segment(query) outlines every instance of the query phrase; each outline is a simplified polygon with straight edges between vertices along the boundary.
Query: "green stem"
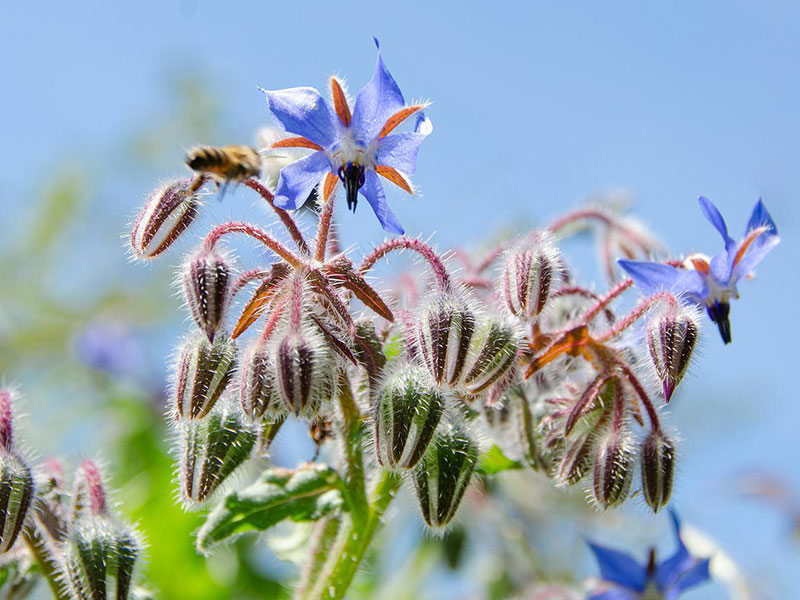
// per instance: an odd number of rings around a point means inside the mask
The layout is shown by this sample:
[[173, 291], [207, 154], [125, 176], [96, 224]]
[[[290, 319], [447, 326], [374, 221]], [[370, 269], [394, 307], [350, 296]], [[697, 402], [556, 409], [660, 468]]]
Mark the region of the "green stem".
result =
[[40, 568], [44, 577], [46, 580], [55, 600], [70, 600], [70, 597], [61, 584], [59, 574], [57, 561], [51, 554], [41, 534], [34, 527], [30, 527], [23, 530], [23, 538], [33, 557]]
[[390, 471], [384, 471], [377, 483], [373, 492], [365, 520], [352, 519], [345, 539], [321, 588], [320, 599], [325, 600], [339, 600], [344, 597], [372, 542], [374, 536], [381, 522], [382, 516], [399, 488], [401, 481], [400, 475]]
[[343, 419], [342, 428], [342, 439], [345, 462], [345, 477], [346, 487], [349, 491], [350, 513], [354, 522], [360, 522], [364, 520], [367, 513], [367, 498], [362, 447], [364, 421], [354, 397], [350, 381], [346, 374], [342, 371], [339, 382], [338, 399]]

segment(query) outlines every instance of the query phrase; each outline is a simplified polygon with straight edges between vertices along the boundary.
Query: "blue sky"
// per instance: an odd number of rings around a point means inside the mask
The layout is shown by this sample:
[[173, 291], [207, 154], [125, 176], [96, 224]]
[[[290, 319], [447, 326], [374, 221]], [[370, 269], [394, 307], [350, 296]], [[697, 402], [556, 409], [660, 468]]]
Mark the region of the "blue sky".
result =
[[[729, 497], [719, 489], [728, 475], [742, 468], [764, 466], [779, 470], [800, 492], [797, 385], [798, 210], [800, 183], [800, 5], [787, 2], [573, 2], [439, 2], [370, 3], [155, 1], [135, 2], [15, 3], [4, 11], [1, 117], [3, 136], [0, 205], [6, 218], [29, 199], [37, 179], [64, 157], [103, 157], [119, 138], [167, 111], [164, 78], [181, 69], [199, 70], [223, 104], [225, 122], [240, 139], [193, 140], [210, 143], [246, 142], [267, 119], [264, 98], [254, 87], [280, 88], [301, 85], [323, 86], [331, 72], [345, 76], [354, 92], [369, 78], [375, 61], [370, 35], [381, 38], [385, 61], [408, 97], [431, 99], [434, 133], [422, 148], [416, 178], [423, 195], [409, 200], [397, 194], [390, 199], [410, 235], [431, 235], [442, 247], [488, 237], [506, 224], [539, 223], [580, 202], [587, 194], [626, 186], [637, 198], [636, 212], [677, 252], [717, 252], [720, 240], [701, 215], [695, 199], [702, 193], [716, 202], [738, 235], [759, 195], [763, 197], [778, 224], [784, 242], [762, 266], [755, 281], [741, 284], [742, 300], [732, 306], [733, 344], [725, 348], [709, 327], [702, 355], [671, 409], [673, 424], [683, 433], [683, 453], [677, 501], [688, 519], [709, 532], [754, 573], [766, 573], [778, 590], [800, 589], [800, 549], [790, 544], [779, 517], [768, 510]], [[346, 238], [372, 243], [381, 236], [368, 210], [362, 210], [343, 227]], [[108, 195], [126, 217], [140, 199]], [[175, 172], [180, 172], [183, 140], [175, 140]], [[136, 181], [143, 193], [153, 181]]]

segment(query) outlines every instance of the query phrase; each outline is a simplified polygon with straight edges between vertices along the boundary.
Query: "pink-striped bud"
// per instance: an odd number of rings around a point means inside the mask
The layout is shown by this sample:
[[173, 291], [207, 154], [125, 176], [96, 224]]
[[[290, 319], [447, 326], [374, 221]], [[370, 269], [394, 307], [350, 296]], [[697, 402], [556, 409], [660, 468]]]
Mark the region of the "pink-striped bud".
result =
[[188, 419], [201, 419], [211, 410], [226, 388], [232, 378], [236, 365], [237, 351], [235, 343], [227, 338], [218, 338], [211, 344], [203, 334], [187, 340], [179, 352], [176, 373], [174, 398], [176, 411], [180, 417]]
[[277, 376], [274, 356], [270, 348], [258, 341], [246, 354], [241, 364], [239, 385], [241, 405], [246, 417], [252, 420], [256, 420], [266, 416], [278, 418], [286, 415], [286, 409], [279, 396], [276, 383]]
[[224, 317], [232, 296], [232, 269], [227, 258], [215, 250], [209, 251], [203, 248], [193, 256], [185, 264], [182, 276], [182, 281], [186, 302], [193, 319], [200, 329], [206, 333], [209, 341], [213, 341], [215, 335], [222, 324]]
[[662, 432], [658, 430], [650, 433], [643, 442], [641, 448], [641, 475], [643, 496], [648, 505], [656, 512], [667, 504], [671, 495], [673, 485], [675, 465], [675, 448], [673, 442]]
[[455, 295], [449, 294], [442, 294], [431, 300], [422, 310], [419, 318], [417, 332], [417, 346], [424, 363], [436, 382], [455, 383], [463, 373], [472, 337], [475, 331], [476, 321], [475, 313], [470, 303]]
[[631, 441], [629, 435], [621, 430], [612, 428], [599, 438], [595, 451], [594, 462], [593, 487], [594, 498], [601, 507], [606, 508], [622, 503], [627, 497], [632, 483], [634, 460], [634, 456], [631, 450]]
[[650, 320], [647, 326], [646, 338], [651, 359], [657, 376], [662, 383], [665, 398], [668, 403], [674, 391], [687, 370], [699, 333], [699, 328], [697, 320], [690, 310], [682, 308], [670, 309]]
[[135, 258], [145, 260], [154, 258], [169, 248], [194, 220], [198, 212], [199, 202], [193, 189], [191, 180], [183, 179], [168, 183], [152, 193], [137, 217], [131, 230], [131, 246]]
[[0, 388], [0, 555], [8, 552], [14, 544], [29, 514], [34, 494], [34, 477], [31, 469], [15, 451], [13, 447], [12, 414], [12, 395], [10, 390]]
[[322, 403], [330, 399], [335, 391], [333, 378], [335, 363], [331, 349], [315, 334], [310, 330], [302, 333], [290, 333], [279, 342], [277, 350], [277, 373], [278, 393], [287, 410], [297, 416], [303, 415], [308, 418], [315, 417]]
[[537, 234], [533, 238], [529, 238], [514, 247], [507, 253], [502, 278], [502, 294], [506, 305], [512, 314], [527, 321], [535, 320], [546, 306], [558, 274], [558, 252], [547, 235]]

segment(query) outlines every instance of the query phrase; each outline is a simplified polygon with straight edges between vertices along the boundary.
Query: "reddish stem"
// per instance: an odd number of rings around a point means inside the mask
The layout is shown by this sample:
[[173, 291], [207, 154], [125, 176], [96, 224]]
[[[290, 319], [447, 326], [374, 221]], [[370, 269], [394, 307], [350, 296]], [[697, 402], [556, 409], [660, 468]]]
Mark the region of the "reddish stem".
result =
[[270, 317], [267, 321], [260, 337], [261, 345], [267, 342], [276, 328], [278, 323], [283, 315], [287, 302], [286, 300], [276, 305]]
[[643, 386], [630, 368], [621, 360], [617, 360], [617, 364], [622, 370], [626, 378], [633, 388], [640, 400], [641, 405], [646, 409], [651, 425], [651, 429], [655, 432], [660, 431], [660, 424], [656, 410]]
[[224, 235], [235, 233], [242, 233], [254, 238], [263, 244], [283, 259], [293, 267], [297, 269], [302, 267], [303, 263], [300, 258], [290, 251], [282, 244], [265, 231], [246, 222], [240, 222], [232, 221], [215, 227], [206, 237], [204, 244], [206, 250], [211, 251], [220, 238]]
[[367, 272], [379, 260], [393, 251], [407, 249], [415, 251], [422, 255], [429, 263], [437, 280], [440, 289], [444, 291], [451, 291], [451, 281], [443, 262], [431, 247], [427, 244], [417, 239], [403, 237], [399, 237], [388, 241], [380, 245], [371, 252], [363, 261], [358, 270], [363, 274]]
[[309, 248], [302, 234], [291, 215], [285, 210], [274, 205], [274, 195], [261, 183], [255, 179], [251, 178], [243, 183], [258, 193], [275, 212], [288, 231], [293, 240], [300, 250], [305, 254], [310, 254]]
[[629, 327], [645, 314], [646, 312], [656, 304], [663, 301], [674, 307], [677, 306], [678, 302], [674, 295], [668, 292], [660, 292], [646, 298], [627, 315], [621, 319], [611, 328], [605, 333], [595, 338], [599, 342], [605, 342], [616, 336]]
[[603, 296], [598, 301], [594, 306], [587, 311], [583, 318], [584, 323], [588, 324], [592, 319], [612, 301], [626, 290], [633, 285], [633, 281], [631, 278], [627, 278], [616, 285]]
[[315, 246], [315, 252], [314, 256], [315, 260], [320, 262], [324, 261], [328, 244], [328, 240], [332, 219], [334, 205], [335, 193], [325, 201], [320, 215], [320, 219], [317, 231]]
[[12, 409], [11, 411], [11, 392], [6, 389], [0, 389], [0, 449], [7, 451], [11, 450], [13, 438]]
[[262, 269], [252, 269], [242, 273], [234, 283], [232, 288], [231, 295], [234, 296], [240, 291], [249, 283], [254, 280], [263, 279], [269, 276], [269, 271]]

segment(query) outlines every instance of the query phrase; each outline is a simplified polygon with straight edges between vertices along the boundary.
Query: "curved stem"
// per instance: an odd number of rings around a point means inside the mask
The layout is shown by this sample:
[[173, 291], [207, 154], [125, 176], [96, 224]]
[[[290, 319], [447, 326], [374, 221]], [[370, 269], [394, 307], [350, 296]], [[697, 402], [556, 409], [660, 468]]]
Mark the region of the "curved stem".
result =
[[222, 236], [234, 233], [242, 233], [256, 239], [295, 268], [300, 268], [303, 264], [302, 260], [276, 240], [267, 232], [246, 222], [231, 221], [215, 227], [207, 236], [204, 242], [205, 249], [210, 251]]
[[674, 307], [677, 306], [678, 302], [674, 295], [668, 292], [660, 292], [647, 298], [634, 308], [630, 313], [620, 320], [611, 329], [595, 338], [599, 342], [605, 342], [615, 337], [634, 323], [656, 304], [660, 302], [665, 302]]
[[245, 185], [258, 193], [275, 212], [288, 231], [294, 242], [301, 251], [306, 254], [310, 254], [309, 248], [301, 232], [293, 219], [286, 210], [278, 207], [274, 204], [274, 195], [261, 183], [255, 179], [251, 178], [244, 182]]
[[651, 425], [651, 429], [655, 432], [660, 431], [660, 423], [657, 412], [644, 388], [639, 381], [631, 369], [622, 360], [616, 362], [622, 370], [626, 378], [633, 388], [640, 400], [640, 402], [647, 412]]
[[554, 234], [569, 225], [581, 220], [589, 220], [593, 219], [599, 221], [608, 226], [612, 226], [613, 222], [609, 215], [600, 210], [594, 209], [582, 209], [563, 215], [546, 228]]
[[444, 291], [449, 291], [451, 287], [450, 277], [442, 261], [436, 253], [428, 244], [417, 239], [403, 237], [399, 237], [388, 241], [378, 246], [368, 255], [364, 258], [358, 270], [363, 274], [373, 267], [376, 262], [393, 251], [408, 249], [416, 252], [423, 256], [429, 263], [433, 271], [440, 289]]
[[584, 322], [588, 324], [592, 319], [612, 301], [626, 290], [633, 285], [633, 281], [631, 278], [627, 278], [616, 285], [603, 296], [599, 298], [597, 303], [589, 309], [583, 318]]
[[262, 269], [252, 269], [242, 273], [233, 284], [231, 291], [231, 297], [236, 296], [249, 282], [259, 279], [263, 279], [269, 276], [269, 271]]

